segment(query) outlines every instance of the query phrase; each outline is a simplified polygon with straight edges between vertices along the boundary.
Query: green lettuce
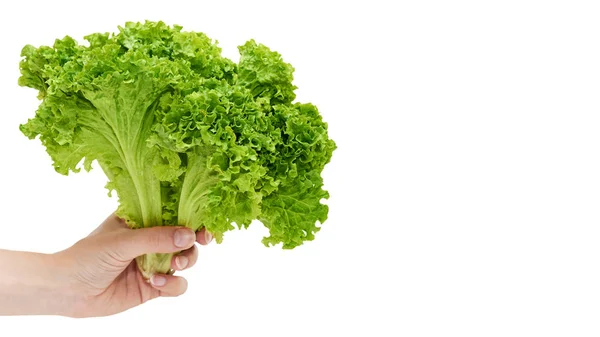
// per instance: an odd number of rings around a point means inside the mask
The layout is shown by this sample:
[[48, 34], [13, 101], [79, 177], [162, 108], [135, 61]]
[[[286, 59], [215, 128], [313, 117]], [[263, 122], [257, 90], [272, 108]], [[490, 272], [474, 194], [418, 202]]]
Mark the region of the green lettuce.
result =
[[[321, 202], [330, 196], [323, 188], [322, 170], [330, 160], [336, 145], [328, 136], [327, 126], [314, 104], [294, 102], [296, 87], [292, 84], [294, 68], [282, 60], [281, 55], [252, 40], [239, 47], [240, 60], [236, 63], [222, 56], [218, 45], [203, 33], [182, 31], [182, 27], [147, 21], [143, 23], [127, 23], [115, 34], [99, 33], [86, 36], [87, 44], [78, 44], [71, 36], [56, 40], [53, 46], [25, 46], [22, 51], [20, 85], [38, 89], [41, 102], [35, 116], [19, 128], [30, 139], [39, 138], [52, 159], [55, 170], [64, 175], [84, 169], [89, 171], [96, 160], [108, 178], [107, 189], [117, 192], [119, 203], [117, 213], [132, 228], [174, 225], [186, 226], [197, 231], [205, 227], [220, 244], [224, 233], [235, 228], [245, 228], [256, 218], [268, 228], [270, 235], [262, 240], [266, 246], [280, 244], [286, 249], [291, 249], [314, 237], [327, 217], [329, 207]], [[169, 272], [171, 254], [152, 254], [138, 258], [138, 265], [145, 276]]]

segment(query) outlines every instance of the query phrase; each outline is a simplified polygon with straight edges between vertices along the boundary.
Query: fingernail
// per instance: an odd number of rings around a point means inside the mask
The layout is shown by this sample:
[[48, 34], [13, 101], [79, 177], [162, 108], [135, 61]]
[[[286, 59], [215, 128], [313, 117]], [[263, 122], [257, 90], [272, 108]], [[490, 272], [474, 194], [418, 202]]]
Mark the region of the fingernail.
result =
[[205, 231], [205, 240], [206, 244], [210, 243], [213, 239], [213, 237], [211, 233], [207, 231]]
[[195, 237], [194, 233], [190, 230], [186, 229], [180, 229], [175, 232], [174, 237], [174, 245], [180, 248], [186, 248], [193, 244]]
[[178, 269], [182, 270], [186, 268], [188, 266], [189, 260], [187, 257], [183, 256], [177, 256], [175, 260], [175, 264], [177, 265]]
[[167, 280], [164, 276], [160, 275], [153, 275], [150, 279], [150, 281], [152, 285], [160, 287], [165, 285], [167, 281]]

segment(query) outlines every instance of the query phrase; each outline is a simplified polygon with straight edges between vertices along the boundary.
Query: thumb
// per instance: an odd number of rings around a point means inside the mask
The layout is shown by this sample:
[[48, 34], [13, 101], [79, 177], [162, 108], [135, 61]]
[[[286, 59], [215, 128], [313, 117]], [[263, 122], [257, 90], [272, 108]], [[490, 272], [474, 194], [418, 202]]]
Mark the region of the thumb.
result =
[[125, 259], [130, 260], [147, 253], [172, 253], [181, 251], [189, 248], [193, 246], [195, 241], [196, 235], [191, 229], [185, 227], [163, 226], [138, 229], [130, 229], [120, 236], [117, 254]]

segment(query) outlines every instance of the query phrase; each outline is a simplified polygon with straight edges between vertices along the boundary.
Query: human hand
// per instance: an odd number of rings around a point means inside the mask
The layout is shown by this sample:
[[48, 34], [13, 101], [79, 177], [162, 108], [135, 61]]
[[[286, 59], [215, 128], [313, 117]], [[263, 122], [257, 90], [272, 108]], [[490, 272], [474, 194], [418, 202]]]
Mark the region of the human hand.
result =
[[146, 281], [138, 269], [135, 258], [146, 253], [169, 253], [182, 252], [174, 256], [171, 265], [173, 270], [183, 270], [191, 267], [197, 262], [198, 250], [194, 242], [205, 245], [212, 241], [212, 236], [204, 230], [195, 233], [188, 228], [167, 226], [132, 230], [128, 228], [124, 221], [112, 214], [94, 232], [71, 247], [52, 256], [58, 280], [66, 292], [63, 303], [66, 309], [61, 315], [76, 317], [106, 316], [124, 311], [160, 296], [167, 297], [179, 296], [187, 290], [187, 282], [184, 278], [172, 275], [156, 274]]

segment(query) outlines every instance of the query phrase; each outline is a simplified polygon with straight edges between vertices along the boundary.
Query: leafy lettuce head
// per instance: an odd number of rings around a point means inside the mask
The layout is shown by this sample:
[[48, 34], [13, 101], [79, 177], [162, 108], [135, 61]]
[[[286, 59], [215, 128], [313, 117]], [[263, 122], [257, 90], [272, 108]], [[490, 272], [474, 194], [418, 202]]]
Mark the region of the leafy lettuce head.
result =
[[[221, 56], [221, 49], [203, 33], [181, 31], [183, 27], [148, 21], [144, 23], [126, 23], [117, 34], [101, 33], [86, 36], [87, 45], [81, 45], [68, 36], [55, 42], [53, 46], [23, 47], [19, 85], [38, 89], [41, 103], [34, 117], [21, 126], [21, 131], [31, 139], [39, 137], [52, 159], [55, 170], [60, 173], [79, 172], [80, 162], [87, 171], [96, 160], [108, 178], [107, 189], [117, 192], [119, 200], [118, 214], [133, 228], [180, 224], [196, 230], [206, 228], [220, 243], [225, 232], [238, 227], [247, 227], [256, 218], [269, 229], [270, 235], [262, 240], [265, 245], [283, 244], [283, 248], [293, 248], [314, 237], [327, 217], [328, 207], [320, 202], [330, 195], [323, 189], [322, 170], [330, 160], [336, 145], [328, 136], [326, 125], [314, 104], [294, 102], [293, 67], [283, 61], [280, 55], [251, 40], [239, 47], [240, 59], [238, 64]], [[168, 271], [170, 258], [159, 255], [141, 257], [144, 274]]]

